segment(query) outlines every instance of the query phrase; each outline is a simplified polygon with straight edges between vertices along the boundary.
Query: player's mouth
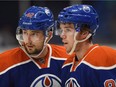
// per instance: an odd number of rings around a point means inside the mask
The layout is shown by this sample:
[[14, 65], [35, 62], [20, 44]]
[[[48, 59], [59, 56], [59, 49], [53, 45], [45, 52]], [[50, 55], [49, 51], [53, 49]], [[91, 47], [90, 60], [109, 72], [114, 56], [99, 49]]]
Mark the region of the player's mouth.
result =
[[66, 47], [68, 46], [68, 41], [67, 41], [63, 39], [62, 40], [63, 46]]
[[33, 48], [33, 46], [31, 45], [26, 46], [29, 48]]
[[66, 46], [69, 44], [67, 42], [63, 42], [63, 45]]

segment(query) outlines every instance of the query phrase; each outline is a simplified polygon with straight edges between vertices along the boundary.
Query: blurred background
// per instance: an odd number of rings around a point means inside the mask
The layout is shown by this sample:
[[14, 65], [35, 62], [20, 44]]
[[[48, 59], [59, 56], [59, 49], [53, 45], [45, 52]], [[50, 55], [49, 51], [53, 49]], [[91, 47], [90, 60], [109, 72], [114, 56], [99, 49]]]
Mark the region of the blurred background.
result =
[[[33, 5], [41, 6], [45, 6], [49, 8], [50, 8], [53, 13], [55, 17], [55, 19], [57, 19], [57, 15], [62, 9], [63, 8], [73, 4], [89, 4], [93, 6], [95, 8], [99, 15], [99, 24], [100, 26], [96, 33], [96, 35], [94, 37], [94, 43], [97, 43], [101, 45], [108, 45], [116, 49], [116, 1], [111, 1], [109, 0], [105, 1], [99, 0], [101, 1], [85, 0], [63, 0], [65, 1], [59, 0], [60, 1], [56, 0], [39, 0], [33, 1], [35, 0], [31, 0], [25, 1], [19, 0], [17, 1], [0, 1], [0, 52], [2, 52], [9, 49], [14, 47], [19, 46], [18, 42], [15, 37], [15, 33], [18, 23], [18, 21], [21, 16], [25, 10], [29, 7]], [[51, 43], [57, 44], [61, 45], [61, 39], [57, 36], [54, 35], [54, 36], [50, 42]]]

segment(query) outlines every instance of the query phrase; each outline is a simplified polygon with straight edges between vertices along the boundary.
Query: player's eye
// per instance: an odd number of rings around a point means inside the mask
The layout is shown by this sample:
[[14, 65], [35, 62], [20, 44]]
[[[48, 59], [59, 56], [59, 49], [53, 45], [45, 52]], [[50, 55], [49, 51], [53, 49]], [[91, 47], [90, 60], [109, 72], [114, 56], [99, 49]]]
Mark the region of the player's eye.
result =
[[70, 28], [66, 28], [65, 32], [67, 33], [72, 31], [71, 30]]
[[23, 31], [23, 34], [27, 34], [27, 32], [25, 31]]
[[62, 29], [59, 29], [59, 30], [60, 35], [63, 31]]

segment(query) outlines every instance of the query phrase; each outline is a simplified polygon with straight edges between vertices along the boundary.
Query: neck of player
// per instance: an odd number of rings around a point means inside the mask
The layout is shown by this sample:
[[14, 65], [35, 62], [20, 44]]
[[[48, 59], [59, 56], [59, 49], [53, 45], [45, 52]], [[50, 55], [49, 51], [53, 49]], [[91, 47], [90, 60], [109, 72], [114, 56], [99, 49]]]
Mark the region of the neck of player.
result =
[[90, 47], [93, 46], [93, 43], [87, 43], [85, 40], [84, 42], [78, 43], [75, 50], [76, 55], [78, 59], [79, 60], [83, 58]]

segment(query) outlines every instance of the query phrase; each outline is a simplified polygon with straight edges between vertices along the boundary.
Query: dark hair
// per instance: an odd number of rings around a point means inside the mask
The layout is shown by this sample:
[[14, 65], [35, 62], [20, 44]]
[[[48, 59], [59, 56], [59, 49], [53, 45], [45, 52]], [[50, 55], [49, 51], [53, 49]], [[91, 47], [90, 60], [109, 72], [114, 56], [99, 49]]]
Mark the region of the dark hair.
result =
[[[92, 30], [91, 32], [90, 26], [86, 24], [82, 24], [80, 31], [81, 33], [87, 31], [93, 35]], [[89, 38], [89, 42], [91, 42], [93, 37], [92, 36]]]

